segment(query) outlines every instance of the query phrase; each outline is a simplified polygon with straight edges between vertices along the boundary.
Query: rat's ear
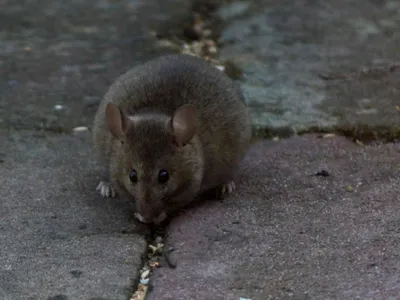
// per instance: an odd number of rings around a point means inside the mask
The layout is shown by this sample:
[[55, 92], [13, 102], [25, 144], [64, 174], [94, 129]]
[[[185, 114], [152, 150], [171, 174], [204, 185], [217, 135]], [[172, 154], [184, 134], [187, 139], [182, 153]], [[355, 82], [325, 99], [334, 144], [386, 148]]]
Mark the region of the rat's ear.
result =
[[106, 118], [109, 131], [111, 132], [114, 137], [120, 140], [122, 140], [125, 134], [126, 124], [127, 126], [127, 120], [125, 116], [121, 110], [114, 104], [112, 103], [108, 103], [106, 109]]
[[197, 129], [197, 121], [196, 110], [194, 106], [188, 104], [182, 106], [175, 111], [172, 117], [171, 121], [171, 125], [175, 141], [178, 147], [184, 146], [191, 140], [195, 133]]

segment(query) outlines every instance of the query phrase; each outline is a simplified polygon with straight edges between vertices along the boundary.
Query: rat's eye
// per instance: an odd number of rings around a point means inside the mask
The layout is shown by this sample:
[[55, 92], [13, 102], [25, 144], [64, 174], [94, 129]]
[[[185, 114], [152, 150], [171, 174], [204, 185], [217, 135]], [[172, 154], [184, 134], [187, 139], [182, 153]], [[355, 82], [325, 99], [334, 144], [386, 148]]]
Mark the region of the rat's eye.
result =
[[159, 171], [158, 179], [159, 183], [166, 183], [168, 181], [169, 177], [169, 175], [167, 171], [163, 169]]
[[129, 174], [129, 175], [131, 182], [136, 183], [138, 179], [137, 177], [137, 173], [135, 169], [132, 169]]

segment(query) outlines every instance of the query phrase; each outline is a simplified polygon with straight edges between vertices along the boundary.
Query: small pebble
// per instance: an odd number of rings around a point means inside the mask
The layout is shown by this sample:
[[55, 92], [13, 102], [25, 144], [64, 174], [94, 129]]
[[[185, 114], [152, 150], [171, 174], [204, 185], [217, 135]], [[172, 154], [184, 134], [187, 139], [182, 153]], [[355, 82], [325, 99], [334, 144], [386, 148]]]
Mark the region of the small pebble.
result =
[[222, 72], [225, 70], [225, 67], [221, 65], [216, 65], [215, 67]]
[[82, 126], [78, 127], [73, 128], [73, 131], [76, 132], [80, 132], [87, 131], [88, 129], [88, 127]]
[[171, 252], [174, 250], [172, 249], [169, 250], [165, 252], [164, 253], [164, 257], [169, 267], [174, 269], [175, 268], [177, 267], [177, 261], [175, 257], [171, 257]]
[[60, 105], [55, 105], [54, 108], [56, 110], [63, 110], [65, 107], [66, 106]]

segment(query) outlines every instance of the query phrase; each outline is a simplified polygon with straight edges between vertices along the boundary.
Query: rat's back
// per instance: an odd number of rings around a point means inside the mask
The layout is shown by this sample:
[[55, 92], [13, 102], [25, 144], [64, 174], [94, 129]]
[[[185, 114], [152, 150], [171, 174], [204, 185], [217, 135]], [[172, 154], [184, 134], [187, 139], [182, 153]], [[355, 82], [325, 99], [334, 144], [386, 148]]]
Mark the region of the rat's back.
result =
[[[94, 135], [95, 143], [103, 149], [103, 153], [107, 156], [111, 150], [109, 148], [112, 138], [106, 127], [105, 110], [107, 103], [112, 102], [128, 115], [140, 114], [148, 111], [165, 113], [171, 116], [176, 109], [185, 104], [191, 104], [196, 107], [199, 124], [197, 135], [202, 143], [205, 157], [205, 177], [204, 187], [206, 188], [222, 177], [231, 172], [247, 151], [251, 136], [251, 124], [249, 114], [242, 93], [237, 84], [222, 72], [201, 59], [190, 55], [166, 55], [135, 67], [118, 78], [106, 94], [99, 108], [95, 121]], [[221, 172], [214, 172], [219, 168]]]

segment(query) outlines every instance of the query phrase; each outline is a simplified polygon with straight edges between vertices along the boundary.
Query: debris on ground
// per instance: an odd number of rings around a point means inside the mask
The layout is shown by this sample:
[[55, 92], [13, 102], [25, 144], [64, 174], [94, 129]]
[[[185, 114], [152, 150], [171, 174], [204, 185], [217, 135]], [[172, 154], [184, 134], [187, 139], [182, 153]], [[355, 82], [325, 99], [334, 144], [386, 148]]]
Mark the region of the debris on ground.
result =
[[[212, 38], [212, 30], [208, 28], [209, 24], [198, 14], [196, 14], [193, 22], [190, 27], [185, 28], [184, 32], [184, 36], [180, 38], [175, 36], [171, 38], [163, 38], [158, 41], [159, 45], [162, 46], [177, 50], [183, 54], [186, 54], [195, 56], [200, 57], [209, 62], [213, 65], [223, 70], [223, 66], [217, 59], [218, 54], [219, 50], [216, 42]], [[157, 32], [152, 32], [153, 36], [157, 36]]]
[[[183, 31], [183, 35], [179, 37], [175, 35], [171, 37], [159, 37], [158, 33], [154, 31], [150, 33], [158, 39], [158, 46], [165, 47], [172, 49], [181, 53], [196, 56], [201, 58], [208, 62], [222, 72], [224, 72], [233, 79], [240, 79], [243, 75], [243, 71], [232, 61], [221, 62], [218, 58], [219, 52], [218, 44], [215, 39], [215, 35], [212, 29], [212, 21], [208, 20], [206, 14], [201, 14], [195, 12], [193, 16], [193, 20], [189, 26], [184, 26]], [[153, 270], [161, 266], [160, 259], [163, 255], [167, 264], [171, 268], [176, 268], [176, 262], [168, 255], [175, 250], [172, 248], [165, 250], [162, 236], [158, 234], [153, 241], [148, 246], [148, 256], [145, 265], [140, 271], [140, 279], [136, 291], [133, 295], [130, 300], [143, 300], [145, 299], [151, 275]]]
[[151, 275], [153, 270], [161, 266], [160, 261], [161, 256], [163, 252], [163, 246], [164, 248], [163, 239], [159, 234], [154, 239], [148, 246], [148, 250], [147, 259], [144, 266], [140, 271], [140, 280], [138, 284], [136, 292], [132, 296], [130, 300], [144, 300], [146, 296]]
[[[215, 35], [212, 29], [212, 23], [206, 17], [201, 15], [202, 14], [195, 13], [191, 24], [183, 29], [183, 35], [179, 37], [175, 35], [171, 37], [163, 37], [158, 39], [159, 46], [169, 48], [184, 54], [192, 55], [203, 59], [221, 71], [226, 73], [230, 77], [234, 79], [242, 78], [243, 72], [234, 62], [230, 61], [222, 62], [218, 59], [219, 53], [218, 43], [215, 39]], [[153, 31], [151, 35], [158, 37], [158, 33]]]

